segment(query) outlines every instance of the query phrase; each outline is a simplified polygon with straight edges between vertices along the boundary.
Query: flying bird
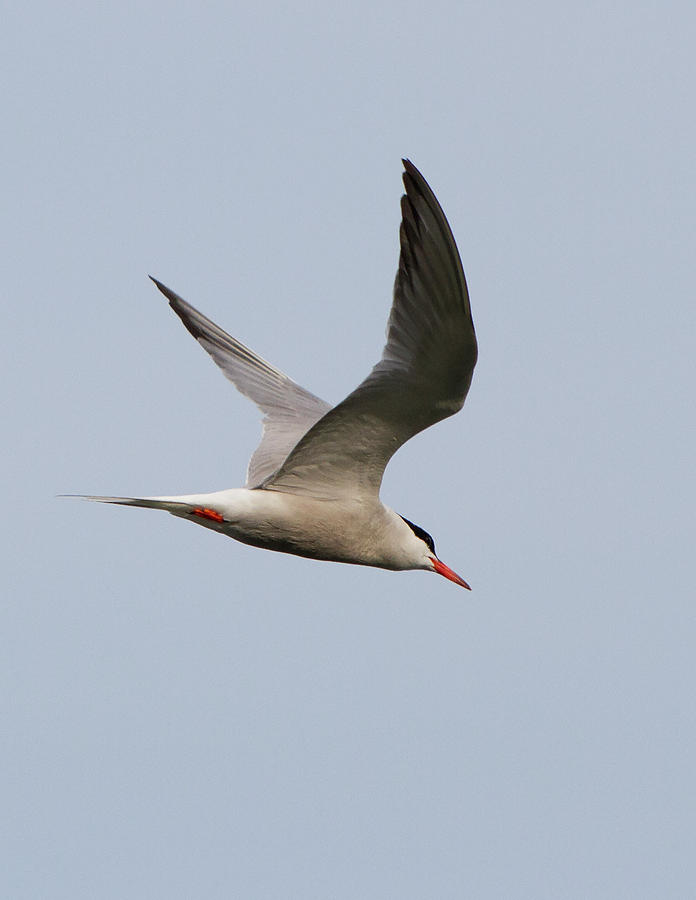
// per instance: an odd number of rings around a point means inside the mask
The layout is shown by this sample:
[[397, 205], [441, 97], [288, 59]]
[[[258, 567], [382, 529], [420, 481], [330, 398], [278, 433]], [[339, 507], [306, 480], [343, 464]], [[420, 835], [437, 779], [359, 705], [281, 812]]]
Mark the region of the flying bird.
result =
[[393, 570], [423, 570], [437, 573], [468, 590], [470, 585], [437, 557], [433, 539], [426, 531], [381, 503], [379, 493], [384, 470], [392, 455], [412, 436], [462, 409], [478, 354], [465, 276], [454, 237], [436, 197], [415, 165], [404, 159], [400, 258], [382, 358], [357, 388], [334, 407], [303, 388], [222, 329], [159, 281], [152, 279], [186, 327], [239, 391], [257, 405], [264, 415], [262, 440], [249, 461], [245, 487], [210, 493], [152, 497], [86, 497], [96, 501], [164, 510], [250, 545], [316, 559], [372, 566]]

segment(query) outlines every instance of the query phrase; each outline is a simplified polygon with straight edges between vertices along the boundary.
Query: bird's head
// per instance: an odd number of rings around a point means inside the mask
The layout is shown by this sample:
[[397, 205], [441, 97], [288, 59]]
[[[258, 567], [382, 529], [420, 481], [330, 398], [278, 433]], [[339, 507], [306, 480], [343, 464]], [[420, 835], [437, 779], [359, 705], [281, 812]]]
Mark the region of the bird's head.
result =
[[401, 516], [401, 518], [409, 528], [419, 543], [413, 547], [419, 559], [419, 565], [413, 567], [437, 573], [470, 591], [471, 589], [466, 581], [458, 575], [437, 557], [434, 541], [430, 534], [422, 528]]

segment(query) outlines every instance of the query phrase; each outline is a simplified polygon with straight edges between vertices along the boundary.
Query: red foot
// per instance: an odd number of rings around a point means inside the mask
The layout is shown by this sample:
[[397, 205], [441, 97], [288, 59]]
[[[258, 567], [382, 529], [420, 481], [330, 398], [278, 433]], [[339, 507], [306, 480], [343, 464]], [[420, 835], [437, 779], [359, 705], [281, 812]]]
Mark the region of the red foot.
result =
[[193, 515], [218, 522], [223, 522], [224, 518], [221, 514], [214, 510], [209, 508], [197, 507], [191, 511]]

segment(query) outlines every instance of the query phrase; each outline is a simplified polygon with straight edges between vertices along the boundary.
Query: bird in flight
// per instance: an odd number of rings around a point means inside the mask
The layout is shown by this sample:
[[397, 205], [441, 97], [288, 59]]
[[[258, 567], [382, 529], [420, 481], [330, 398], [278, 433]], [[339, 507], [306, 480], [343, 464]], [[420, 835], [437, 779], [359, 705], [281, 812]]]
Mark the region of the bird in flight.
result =
[[469, 590], [469, 585], [437, 557], [433, 539], [426, 531], [381, 503], [379, 493], [384, 470], [392, 455], [412, 436], [462, 409], [478, 354], [465, 277], [454, 237], [436, 197], [415, 165], [404, 159], [400, 258], [382, 358], [357, 388], [334, 407], [303, 388], [222, 329], [159, 281], [152, 279], [186, 327], [239, 391], [257, 405], [264, 415], [262, 440], [249, 461], [245, 487], [209, 493], [152, 497], [88, 496], [89, 500], [164, 510], [251, 545], [310, 558], [401, 570], [423, 570], [436, 573]]

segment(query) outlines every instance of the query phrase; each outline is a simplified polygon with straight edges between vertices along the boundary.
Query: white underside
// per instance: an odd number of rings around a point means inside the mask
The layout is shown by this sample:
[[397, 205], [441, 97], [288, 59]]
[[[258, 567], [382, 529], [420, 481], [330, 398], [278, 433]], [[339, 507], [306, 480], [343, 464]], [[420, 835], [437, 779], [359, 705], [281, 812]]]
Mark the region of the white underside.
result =
[[[418, 568], [431, 569], [421, 541], [417, 539], [399, 515], [378, 501], [337, 499], [322, 500], [270, 490], [240, 488], [209, 493], [141, 498], [93, 498], [130, 505], [159, 508], [250, 545], [312, 558], [375, 566], [397, 570]], [[222, 522], [196, 514], [195, 510], [211, 510], [224, 518]]]

